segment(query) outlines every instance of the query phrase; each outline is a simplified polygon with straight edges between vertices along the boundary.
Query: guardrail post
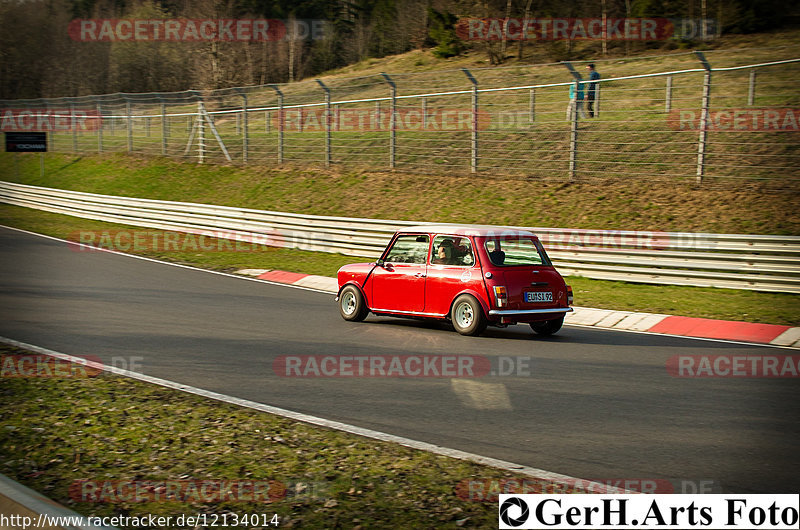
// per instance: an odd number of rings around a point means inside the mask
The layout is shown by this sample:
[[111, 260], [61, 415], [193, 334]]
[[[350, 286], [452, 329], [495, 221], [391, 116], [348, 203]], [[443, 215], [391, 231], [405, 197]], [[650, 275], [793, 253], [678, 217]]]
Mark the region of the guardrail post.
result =
[[125, 98], [126, 104], [127, 131], [127, 149], [129, 153], [133, 151], [133, 146], [132, 115], [131, 104], [129, 99]]
[[477, 173], [478, 167], [478, 82], [468, 69], [462, 67], [462, 71], [472, 84], [472, 90], [471, 107], [472, 113], [471, 136], [471, 173]]
[[96, 105], [96, 109], [98, 116], [97, 136], [98, 142], [98, 152], [99, 154], [103, 152], [103, 125], [102, 104], [98, 101]]
[[756, 77], [757, 73], [755, 68], [750, 70], [749, 81], [749, 85], [747, 105], [752, 107], [754, 104], [755, 93], [756, 81]]
[[702, 53], [695, 50], [695, 54], [702, 64], [706, 71], [704, 77], [701, 114], [699, 126], [698, 151], [696, 177], [696, 184], [702, 184], [704, 175], [706, 149], [709, 115], [712, 68]]
[[281, 90], [275, 85], [267, 85], [276, 92], [279, 100], [278, 131], [278, 162], [281, 166], [284, 161], [284, 130], [285, 126], [284, 103], [284, 96]]
[[665, 113], [670, 113], [671, 109], [672, 89], [673, 79], [671, 75], [666, 77], [666, 82], [665, 105]]
[[578, 101], [578, 95], [581, 89], [582, 77], [568, 61], [562, 64], [564, 64], [574, 78], [575, 86], [574, 85], [575, 103], [574, 108], [570, 120], [570, 135], [569, 164], [568, 171], [570, 180], [573, 181], [577, 179], [578, 131], [579, 116], [581, 112], [583, 103]]
[[330, 167], [332, 158], [331, 147], [331, 104], [330, 89], [320, 79], [316, 79], [316, 81], [324, 91], [325, 97], [325, 129], [326, 133], [325, 142], [325, 166]]
[[389, 165], [391, 169], [394, 169], [396, 165], [396, 123], [397, 117], [396, 94], [396, 85], [387, 73], [381, 73], [381, 75], [390, 87], [391, 106], [390, 123], [390, 138], [389, 161]]

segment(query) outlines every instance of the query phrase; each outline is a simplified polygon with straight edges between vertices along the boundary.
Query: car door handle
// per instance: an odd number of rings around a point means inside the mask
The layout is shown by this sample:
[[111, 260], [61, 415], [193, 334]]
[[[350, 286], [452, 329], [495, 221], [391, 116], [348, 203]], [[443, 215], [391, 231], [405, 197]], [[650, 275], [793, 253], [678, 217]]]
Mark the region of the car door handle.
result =
[[418, 278], [425, 278], [426, 276], [426, 274], [422, 273], [415, 273], [414, 276]]

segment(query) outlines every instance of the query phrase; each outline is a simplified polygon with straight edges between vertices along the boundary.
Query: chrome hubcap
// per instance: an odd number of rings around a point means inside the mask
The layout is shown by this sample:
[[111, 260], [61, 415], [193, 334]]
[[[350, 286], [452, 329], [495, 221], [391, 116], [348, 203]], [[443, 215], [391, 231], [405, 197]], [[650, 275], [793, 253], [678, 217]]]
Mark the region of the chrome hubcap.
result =
[[356, 299], [354, 293], [348, 291], [342, 297], [341, 306], [343, 310], [346, 315], [351, 315], [355, 311], [356, 305]]
[[463, 328], [467, 328], [472, 324], [474, 317], [472, 305], [466, 302], [463, 302], [456, 307], [455, 316], [456, 321], [459, 327]]

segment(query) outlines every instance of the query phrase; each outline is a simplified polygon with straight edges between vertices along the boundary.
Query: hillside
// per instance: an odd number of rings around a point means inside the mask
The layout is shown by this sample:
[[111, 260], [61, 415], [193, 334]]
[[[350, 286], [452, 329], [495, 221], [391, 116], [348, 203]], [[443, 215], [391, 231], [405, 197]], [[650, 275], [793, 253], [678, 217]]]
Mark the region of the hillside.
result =
[[[57, 131], [51, 135], [51, 151], [84, 154], [116, 152], [176, 157], [201, 162], [230, 162], [249, 166], [310, 168], [340, 171], [390, 171], [447, 177], [473, 175], [483, 178], [498, 175], [535, 182], [654, 181], [693, 185], [698, 181], [698, 132], [704, 80], [702, 65], [695, 53], [684, 51], [594, 60], [601, 75], [596, 118], [581, 116], [574, 135], [565, 113], [572, 76], [563, 64], [516, 64], [487, 68], [484, 56], [475, 51], [453, 59], [437, 59], [428, 51], [416, 51], [380, 60], [371, 59], [319, 78], [278, 86], [167, 94], [114, 95], [47, 101], [47, 108], [58, 109], [69, 105], [88, 116], [85, 128], [77, 132]], [[800, 30], [765, 35], [725, 37], [703, 53], [717, 71], [711, 76], [710, 121], [703, 158], [702, 186], [738, 188], [743, 184], [795, 190], [800, 180], [798, 129], [800, 96], [795, 83], [800, 71]], [[196, 123], [199, 97], [210, 114], [200, 130]], [[572, 62], [585, 78], [587, 60]], [[222, 144], [213, 136], [209, 120], [214, 120]], [[757, 68], [737, 67], [787, 61]], [[28, 102], [31, 113], [42, 107]], [[461, 69], [468, 68], [476, 86]], [[392, 104], [396, 121], [392, 133]]]

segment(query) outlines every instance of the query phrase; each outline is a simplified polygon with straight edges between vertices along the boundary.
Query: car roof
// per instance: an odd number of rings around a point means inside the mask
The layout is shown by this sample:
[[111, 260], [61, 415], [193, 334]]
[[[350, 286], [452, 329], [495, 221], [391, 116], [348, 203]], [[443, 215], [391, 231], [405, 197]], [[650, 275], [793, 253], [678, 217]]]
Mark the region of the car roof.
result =
[[404, 227], [397, 230], [398, 233], [421, 233], [438, 234], [467, 235], [488, 237], [495, 236], [511, 236], [516, 235], [534, 237], [538, 237], [533, 233], [524, 229], [500, 226], [461, 224], [429, 224]]

